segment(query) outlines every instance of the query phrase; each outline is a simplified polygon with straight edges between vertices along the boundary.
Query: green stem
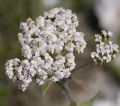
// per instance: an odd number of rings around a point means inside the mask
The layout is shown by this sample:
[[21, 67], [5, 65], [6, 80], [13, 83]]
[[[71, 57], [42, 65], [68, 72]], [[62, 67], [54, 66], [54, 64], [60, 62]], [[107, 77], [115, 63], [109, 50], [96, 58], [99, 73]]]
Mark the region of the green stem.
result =
[[62, 89], [70, 102], [70, 106], [77, 106], [74, 100], [72, 95], [71, 95], [68, 85], [66, 81], [63, 80], [57, 84], [62, 88]]
[[91, 65], [92, 63], [93, 65], [93, 61], [91, 61], [83, 65], [79, 66], [76, 68], [71, 71], [74, 72], [81, 69], [85, 68]]
[[[71, 94], [67, 83], [68, 79], [64, 79], [56, 83], [62, 88], [62, 89], [69, 100], [70, 102], [70, 106], [77, 106], [76, 102], [74, 100], [72, 95]], [[92, 64], [93, 62], [91, 60], [90, 62], [83, 65], [79, 66], [73, 70], [71, 71], [73, 72], [79, 70], [83, 68], [85, 68]]]

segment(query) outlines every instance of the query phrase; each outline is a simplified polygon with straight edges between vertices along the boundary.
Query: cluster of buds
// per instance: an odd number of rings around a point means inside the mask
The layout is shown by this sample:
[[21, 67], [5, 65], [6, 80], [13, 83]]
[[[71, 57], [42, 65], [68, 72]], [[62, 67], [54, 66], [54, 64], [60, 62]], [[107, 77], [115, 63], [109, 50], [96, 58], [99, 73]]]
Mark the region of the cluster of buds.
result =
[[55, 8], [48, 11], [44, 12], [44, 16], [39, 16], [34, 22], [33, 20], [29, 18], [26, 22], [22, 22], [20, 26], [21, 31], [22, 32], [18, 34], [19, 41], [21, 45], [22, 53], [22, 54], [24, 58], [23, 60], [17, 59], [17, 58], [9, 60], [6, 63], [6, 73], [10, 79], [14, 81], [18, 81], [20, 84], [20, 88], [24, 91], [25, 91], [34, 78], [38, 84], [41, 85], [49, 81], [54, 82], [58, 81], [62, 79], [67, 78], [71, 75], [71, 71], [75, 68], [75, 58], [74, 54], [75, 50], [78, 53], [83, 53], [84, 48], [86, 47], [86, 43], [84, 39], [84, 34], [76, 31], [76, 27], [78, 26], [78, 20], [76, 15], [71, 12], [71, 10], [67, 9], [59, 8]]
[[112, 43], [112, 41], [110, 41], [110, 36], [111, 38], [112, 34], [111, 32], [106, 33], [108, 32], [102, 31], [102, 35], [96, 34], [95, 36], [96, 48], [96, 52], [92, 52], [91, 54], [91, 58], [97, 63], [101, 63], [100, 64], [104, 62], [108, 62], [107, 63], [111, 61], [116, 55], [117, 52], [118, 54], [119, 50], [119, 46], [116, 44]]

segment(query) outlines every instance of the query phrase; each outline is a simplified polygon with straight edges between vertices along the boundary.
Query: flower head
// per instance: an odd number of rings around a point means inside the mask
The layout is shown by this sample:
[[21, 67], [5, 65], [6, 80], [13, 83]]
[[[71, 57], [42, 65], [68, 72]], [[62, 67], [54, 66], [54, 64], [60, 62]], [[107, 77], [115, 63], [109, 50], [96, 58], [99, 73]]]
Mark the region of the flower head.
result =
[[32, 19], [28, 18], [26, 22], [22, 22], [20, 25], [21, 33], [18, 34], [19, 41], [21, 45], [22, 50], [22, 54], [24, 58], [24, 60], [15, 59], [9, 60], [7, 61], [6, 66], [6, 73], [9, 77], [11, 79], [19, 80], [21, 87], [23, 91], [26, 90], [30, 83], [33, 79], [34, 78], [39, 85], [43, 85], [45, 82], [50, 81], [55, 82], [60, 80], [64, 78], [68, 78], [71, 74], [71, 72], [75, 67], [75, 60], [74, 51], [79, 52], [77, 53], [82, 53], [85, 47], [86, 47], [86, 43], [84, 39], [84, 34], [76, 31], [76, 27], [78, 26], [78, 20], [76, 15], [71, 12], [71, 10], [67, 9], [59, 8], [55, 8], [48, 11], [44, 12], [44, 16], [40, 16], [36, 19], [35, 23]]
[[102, 31], [102, 35], [96, 34], [95, 36], [96, 48], [96, 52], [92, 52], [91, 54], [91, 58], [97, 63], [103, 63], [104, 61], [108, 63], [109, 62], [117, 55], [115, 54], [119, 52], [119, 46], [116, 44], [112, 43], [112, 41], [110, 41], [110, 36], [111, 38], [112, 34], [111, 32], [106, 33], [108, 32]]

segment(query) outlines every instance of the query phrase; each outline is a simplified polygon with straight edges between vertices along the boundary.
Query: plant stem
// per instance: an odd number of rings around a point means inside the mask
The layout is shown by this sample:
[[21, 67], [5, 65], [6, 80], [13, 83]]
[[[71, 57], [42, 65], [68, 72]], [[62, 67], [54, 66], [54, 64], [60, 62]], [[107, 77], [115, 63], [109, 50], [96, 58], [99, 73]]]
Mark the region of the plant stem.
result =
[[74, 72], [80, 69], [86, 68], [87, 67], [93, 63], [93, 61], [91, 61], [83, 65], [79, 66], [76, 68], [71, 71]]
[[73, 97], [70, 92], [68, 85], [66, 81], [62, 80], [59, 85], [60, 85], [68, 99], [69, 99], [70, 103], [70, 106], [77, 106], [73, 98]]
[[[70, 102], [70, 106], [77, 106], [76, 102], [74, 100], [72, 95], [71, 94], [67, 83], [68, 79], [64, 79], [56, 83], [62, 88], [62, 89], [69, 100]], [[71, 71], [73, 72], [83, 68], [89, 67], [88, 66], [93, 63], [91, 60], [90, 62], [83, 65], [79, 66], [73, 70]]]

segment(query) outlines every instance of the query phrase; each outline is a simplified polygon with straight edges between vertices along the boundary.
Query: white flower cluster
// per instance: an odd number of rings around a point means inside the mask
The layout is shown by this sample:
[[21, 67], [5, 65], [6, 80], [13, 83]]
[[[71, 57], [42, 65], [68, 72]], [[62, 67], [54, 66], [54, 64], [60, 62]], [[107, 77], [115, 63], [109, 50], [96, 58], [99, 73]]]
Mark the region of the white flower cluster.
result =
[[60, 80], [64, 78], [68, 78], [71, 74], [71, 72], [75, 67], [75, 60], [74, 51], [83, 53], [84, 48], [86, 47], [86, 43], [84, 39], [84, 34], [76, 31], [76, 27], [78, 26], [78, 20], [75, 14], [72, 13], [71, 10], [67, 9], [59, 8], [55, 8], [48, 11], [44, 12], [44, 16], [40, 16], [36, 19], [35, 23], [32, 19], [29, 18], [26, 22], [22, 22], [20, 26], [20, 28], [22, 32], [18, 34], [20, 45], [21, 43], [22, 53], [23, 57], [24, 55], [24, 60], [15, 59], [9, 60], [7, 61], [6, 66], [6, 72], [10, 79], [13, 79], [14, 81], [18, 80], [21, 84], [20, 84], [23, 91], [26, 90], [30, 83], [33, 79], [34, 78], [39, 85], [41, 85], [48, 81], [55, 82]]
[[103, 63], [104, 61], [108, 63], [109, 62], [117, 55], [115, 54], [119, 52], [119, 46], [117, 44], [113, 44], [111, 40], [110, 42], [110, 36], [111, 38], [112, 34], [111, 32], [106, 33], [108, 32], [102, 31], [102, 35], [96, 34], [95, 36], [96, 48], [96, 52], [92, 52], [91, 54], [91, 58], [97, 63]]

